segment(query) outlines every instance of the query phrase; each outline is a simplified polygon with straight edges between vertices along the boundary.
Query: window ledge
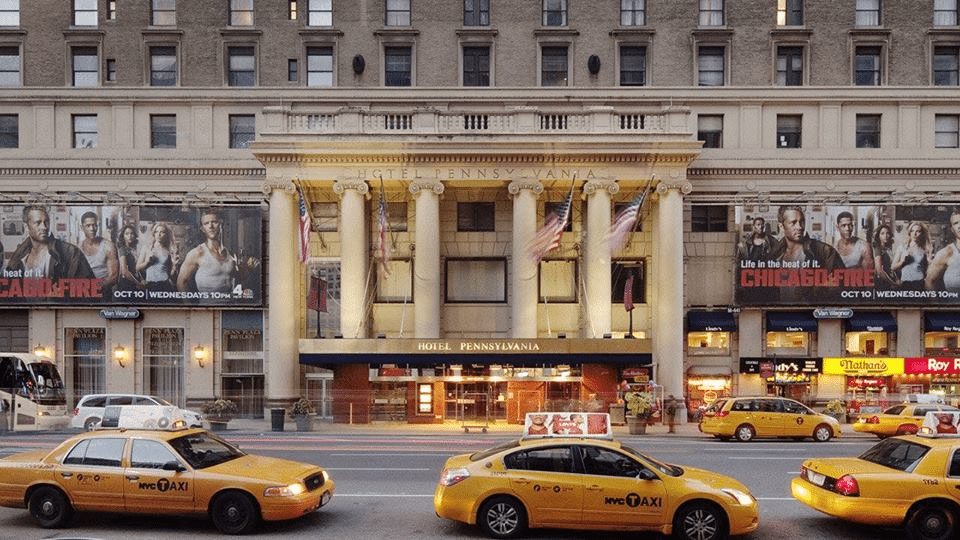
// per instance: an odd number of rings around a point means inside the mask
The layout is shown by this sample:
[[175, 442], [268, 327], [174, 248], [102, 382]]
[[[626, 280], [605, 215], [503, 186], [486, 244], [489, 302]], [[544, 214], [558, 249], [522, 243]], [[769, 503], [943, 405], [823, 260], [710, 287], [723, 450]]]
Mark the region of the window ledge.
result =
[[812, 29], [797, 27], [793, 28], [776, 28], [770, 31], [771, 36], [778, 39], [789, 38], [809, 39], [813, 33]]
[[928, 30], [926, 35], [936, 38], [960, 38], [960, 27], [936, 27]]
[[343, 37], [344, 33], [343, 31], [330, 27], [323, 28], [313, 27], [301, 28], [298, 32], [301, 37], [313, 37], [336, 38]]
[[101, 38], [105, 35], [104, 31], [94, 27], [87, 28], [79, 27], [72, 27], [63, 31], [64, 39], [91, 37]]
[[151, 28], [149, 27], [141, 31], [142, 37], [174, 37], [181, 38], [184, 34], [184, 30], [172, 29]]
[[617, 28], [609, 32], [609, 36], [616, 38], [629, 38], [644, 37], [649, 39], [651, 37], [655, 34], [655, 30], [653, 28], [641, 27], [620, 27], [622, 28]]
[[405, 27], [403, 28], [382, 28], [374, 31], [374, 35], [384, 37], [415, 37], [419, 35], [419, 30], [412, 28]]
[[0, 27], [0, 36], [11, 36], [18, 35], [22, 36], [27, 34], [27, 30], [20, 27]]
[[220, 36], [259, 36], [263, 34], [262, 30], [251, 27], [228, 27], [219, 29]]
[[572, 37], [577, 36], [580, 34], [578, 30], [567, 27], [542, 27], [534, 30], [534, 35], [538, 37], [546, 37], [544, 36], [553, 37], [557, 36]]
[[715, 37], [722, 36], [728, 38], [734, 34], [734, 30], [732, 28], [720, 27], [700, 27], [692, 30], [691, 34], [696, 37]]
[[456, 30], [457, 37], [466, 38], [478, 38], [482, 37], [487, 38], [491, 38], [498, 35], [498, 30], [490, 27], [463, 27]]
[[854, 28], [849, 30], [848, 34], [854, 37], [863, 36], [888, 36], [892, 33], [892, 29], [877, 27], [870, 28]]

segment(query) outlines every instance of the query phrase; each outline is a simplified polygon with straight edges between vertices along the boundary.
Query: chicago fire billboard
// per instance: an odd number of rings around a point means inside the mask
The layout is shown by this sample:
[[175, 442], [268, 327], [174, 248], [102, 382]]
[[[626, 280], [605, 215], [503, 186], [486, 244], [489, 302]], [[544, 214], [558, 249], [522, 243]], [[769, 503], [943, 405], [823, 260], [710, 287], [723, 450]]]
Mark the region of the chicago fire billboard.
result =
[[184, 206], [38, 205], [0, 205], [0, 305], [29, 304], [101, 305], [106, 304], [141, 305], [260, 306], [262, 302], [261, 246], [262, 242], [261, 209], [255, 206], [189, 208]]
[[851, 205], [807, 205], [740, 206], [736, 208], [736, 221], [740, 232], [736, 252], [735, 291], [737, 303], [743, 305], [960, 305], [960, 208], [947, 206]]

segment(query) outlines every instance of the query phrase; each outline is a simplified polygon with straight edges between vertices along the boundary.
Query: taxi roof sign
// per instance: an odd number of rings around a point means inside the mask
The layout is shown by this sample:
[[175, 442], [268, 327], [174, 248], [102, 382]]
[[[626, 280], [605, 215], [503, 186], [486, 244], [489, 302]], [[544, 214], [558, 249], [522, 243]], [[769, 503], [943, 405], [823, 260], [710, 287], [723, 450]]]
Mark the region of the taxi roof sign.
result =
[[925, 414], [924, 420], [917, 433], [920, 436], [931, 438], [960, 438], [958, 426], [960, 423], [960, 411], [930, 411]]
[[180, 408], [174, 406], [138, 405], [130, 405], [128, 406], [109, 406], [105, 408], [104, 415], [99, 427], [103, 429], [113, 428], [151, 430], [174, 431], [184, 429], [188, 426]]
[[526, 414], [522, 439], [561, 437], [575, 437], [613, 439], [613, 433], [609, 413], [562, 412], [532, 412]]

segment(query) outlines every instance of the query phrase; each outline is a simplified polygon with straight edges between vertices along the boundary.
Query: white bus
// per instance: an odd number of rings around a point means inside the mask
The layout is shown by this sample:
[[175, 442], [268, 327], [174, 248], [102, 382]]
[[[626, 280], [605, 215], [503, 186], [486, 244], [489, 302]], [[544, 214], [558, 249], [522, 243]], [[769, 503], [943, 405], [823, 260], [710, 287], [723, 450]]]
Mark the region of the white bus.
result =
[[29, 431], [61, 429], [69, 426], [70, 418], [66, 403], [63, 381], [55, 364], [46, 359], [32, 354], [24, 353], [0, 352], [0, 429], [19, 431]]

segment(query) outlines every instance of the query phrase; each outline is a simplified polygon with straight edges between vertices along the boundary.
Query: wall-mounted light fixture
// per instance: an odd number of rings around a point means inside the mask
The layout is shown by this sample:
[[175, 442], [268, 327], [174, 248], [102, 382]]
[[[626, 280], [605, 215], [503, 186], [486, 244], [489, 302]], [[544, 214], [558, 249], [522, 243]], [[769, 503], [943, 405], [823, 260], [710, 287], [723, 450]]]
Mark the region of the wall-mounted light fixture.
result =
[[50, 358], [47, 348], [42, 345], [38, 343], [33, 350], [34, 355], [46, 358]]
[[198, 344], [194, 349], [193, 354], [195, 360], [200, 368], [204, 368], [205, 364], [204, 363], [206, 359], [206, 351], [204, 347]]
[[599, 73], [601, 66], [601, 62], [600, 57], [594, 54], [589, 56], [587, 64], [589, 72], [593, 75], [595, 75]]
[[127, 360], [127, 352], [124, 346], [118, 344], [113, 351], [113, 356], [116, 361], [121, 368], [124, 368]]
[[357, 53], [352, 60], [352, 67], [355, 74], [359, 75], [363, 73], [365, 69], [365, 60], [363, 56]]

